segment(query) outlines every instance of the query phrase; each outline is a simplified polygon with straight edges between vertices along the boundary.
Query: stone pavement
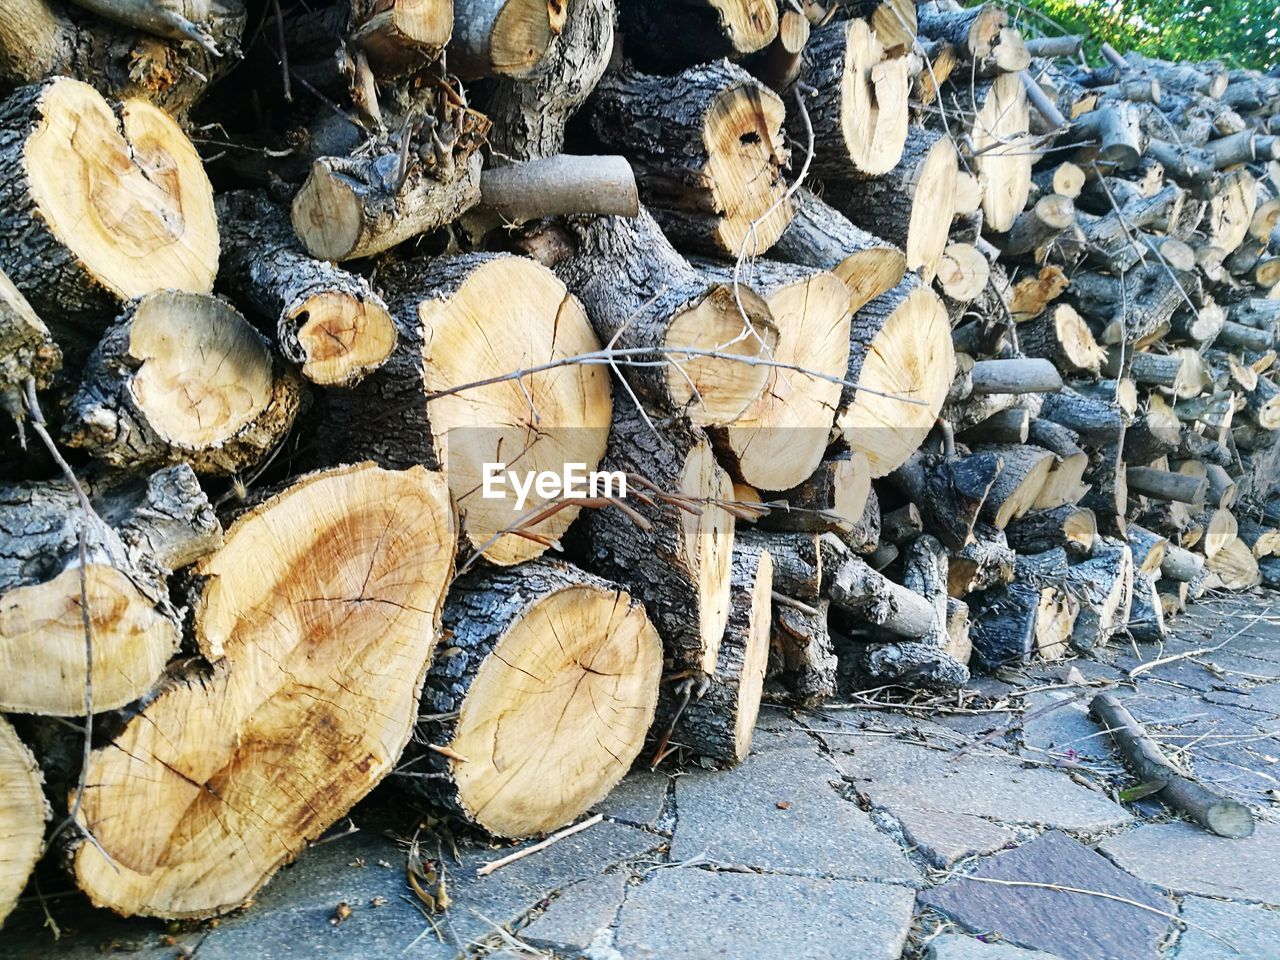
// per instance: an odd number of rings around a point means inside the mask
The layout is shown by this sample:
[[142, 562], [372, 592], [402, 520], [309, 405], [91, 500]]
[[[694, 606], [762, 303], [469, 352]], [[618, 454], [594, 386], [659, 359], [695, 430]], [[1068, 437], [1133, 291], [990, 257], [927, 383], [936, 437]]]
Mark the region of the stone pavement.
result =
[[[596, 960], [819, 960], [1280, 960], [1280, 603], [1261, 593], [1196, 608], [1161, 649], [1118, 644], [1095, 660], [1038, 666], [1023, 677], [976, 680], [963, 698], [916, 709], [863, 699], [805, 714], [769, 709], [762, 714], [751, 756], [737, 771], [634, 772], [600, 808], [605, 821], [480, 879], [475, 867], [511, 851], [428, 825], [419, 834], [423, 855], [445, 862], [450, 909], [429, 919], [405, 882], [406, 841], [421, 818], [395, 791], [383, 790], [271, 882], [250, 908], [213, 924], [169, 924], [113, 918], [87, 908], [53, 868], [41, 877], [45, 906], [63, 935], [54, 941], [38, 902], [27, 902], [0, 937], [0, 956], [89, 958], [124, 950], [139, 958], [364, 958], [557, 957]], [[1153, 799], [1121, 803], [1119, 791], [1134, 786], [1085, 712], [1087, 699], [1107, 683], [1196, 776], [1256, 808], [1259, 828], [1250, 840], [1223, 840], [1178, 820]], [[1182, 657], [1128, 680], [1127, 670], [1162, 657]]]

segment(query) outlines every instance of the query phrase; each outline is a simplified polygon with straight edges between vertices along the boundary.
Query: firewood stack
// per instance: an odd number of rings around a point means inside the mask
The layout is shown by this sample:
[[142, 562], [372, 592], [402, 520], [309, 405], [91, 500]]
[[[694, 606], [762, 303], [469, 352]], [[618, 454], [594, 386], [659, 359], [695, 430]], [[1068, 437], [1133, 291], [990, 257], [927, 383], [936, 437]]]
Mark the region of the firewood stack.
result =
[[1026, 36], [999, 5], [900, 0], [345, 0], [181, 5], [73, 0], [18, 0], [0, 9], [0, 398], [8, 417], [0, 482], [0, 919], [15, 902], [47, 837], [90, 900], [125, 914], [206, 918], [235, 908], [385, 778], [498, 838], [547, 833], [597, 804], [641, 754], [731, 765], [746, 755], [760, 702], [818, 705], [850, 684], [948, 692], [984, 672], [1098, 650], [1119, 634], [1156, 639], [1185, 604], [1215, 590], [1280, 585], [1280, 387], [1274, 367], [1280, 304], [1280, 80], [1246, 71], [1118, 55], [1085, 68], [1079, 38]]

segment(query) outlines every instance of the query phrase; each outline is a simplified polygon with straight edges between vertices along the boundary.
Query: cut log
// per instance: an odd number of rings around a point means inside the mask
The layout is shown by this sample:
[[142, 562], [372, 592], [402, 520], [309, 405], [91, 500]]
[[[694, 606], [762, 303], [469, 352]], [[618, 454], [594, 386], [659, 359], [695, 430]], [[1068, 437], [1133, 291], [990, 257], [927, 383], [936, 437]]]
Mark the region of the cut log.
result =
[[[711, 431], [723, 464], [735, 479], [765, 490], [785, 490], [800, 484], [818, 468], [826, 449], [849, 361], [850, 319], [848, 288], [832, 273], [759, 259], [743, 272], [751, 287], [764, 297], [779, 334], [769, 359], [783, 367], [770, 367], [763, 391], [731, 425]], [[733, 288], [733, 270], [711, 263], [699, 263], [705, 273], [723, 286]], [[860, 502], [854, 510], [855, 518], [861, 514]]]
[[1061, 657], [1079, 606], [1063, 591], [1054, 586], [1020, 581], [990, 592], [975, 600], [972, 606], [970, 633], [973, 645], [973, 666], [989, 673], [1026, 664], [1038, 654], [1047, 661]]
[[625, 158], [613, 156], [576, 156], [559, 155], [481, 171], [482, 206], [474, 212], [487, 221], [507, 227], [546, 217], [569, 214], [589, 214], [634, 217], [639, 214], [639, 198], [633, 172]]
[[70, 403], [66, 430], [69, 441], [110, 465], [125, 468], [151, 467], [186, 461], [199, 473], [233, 474], [259, 463], [281, 442], [291, 428], [301, 402], [301, 385], [295, 375], [272, 357], [268, 344], [239, 313], [220, 300], [204, 294], [156, 291], [134, 302], [107, 333], [88, 361], [79, 391]]
[[1245, 590], [1262, 583], [1258, 562], [1247, 545], [1237, 537], [1231, 540], [1206, 560], [1206, 568], [1226, 590]]
[[[421, 158], [404, 162], [389, 146], [376, 156], [318, 158], [306, 181], [293, 200], [291, 214], [294, 229], [307, 251], [318, 259], [342, 261], [372, 256], [414, 237], [448, 224], [480, 201], [481, 155], [465, 146], [448, 150], [447, 163], [436, 162], [430, 169]], [[460, 137], [457, 144], [465, 145], [468, 138]]]
[[[547, 472], [568, 480], [567, 464], [594, 471], [603, 453], [610, 422], [611, 389], [606, 368], [568, 360], [601, 349], [583, 308], [551, 271], [527, 259], [503, 255], [475, 254], [392, 264], [379, 275], [380, 284], [398, 326], [399, 342], [392, 359], [353, 390], [328, 392], [312, 423], [315, 463], [371, 459], [390, 469], [414, 465], [443, 466], [462, 517], [466, 544], [496, 565], [511, 565], [540, 555], [566, 531], [580, 510], [569, 489], [530, 487], [534, 478]], [[548, 508], [562, 497], [569, 501], [553, 511]], [[586, 485], [580, 474], [573, 485]]]
[[1009, 546], [1002, 530], [986, 524], [980, 524], [975, 527], [974, 540], [951, 557], [948, 574], [948, 591], [952, 597], [962, 597], [974, 592], [987, 590], [1009, 582], [1014, 578], [1016, 554]]
[[898, 247], [858, 228], [844, 216], [805, 188], [799, 187], [793, 194], [794, 217], [770, 252], [770, 256], [788, 262], [831, 271], [844, 282], [850, 293], [850, 310], [856, 312], [873, 299], [889, 291], [902, 281], [907, 268], [905, 256]]
[[533, 76], [520, 79], [501, 77], [492, 81], [488, 90], [481, 92], [480, 107], [494, 122], [488, 140], [494, 156], [526, 161], [554, 156], [563, 151], [566, 126], [596, 87], [607, 66], [614, 44], [614, 0], [575, 0], [561, 9], [565, 18], [563, 28], [552, 39], [540, 66]]
[[396, 329], [384, 303], [363, 278], [306, 255], [299, 244], [286, 214], [260, 194], [241, 192], [219, 196], [218, 211], [222, 234], [221, 282], [263, 322], [286, 359], [298, 365], [305, 379], [323, 386], [351, 386], [387, 361], [396, 343]]
[[451, 72], [468, 81], [494, 76], [525, 78], [534, 73], [542, 62], [555, 38], [565, 26], [566, 4], [544, 0], [452, 0], [454, 9], [452, 36], [448, 46], [448, 67]]
[[0, 862], [0, 927], [15, 907], [37, 862], [44, 851], [44, 833], [51, 811], [42, 789], [43, 778], [34, 756], [7, 721], [0, 716], [0, 825], [0, 833], [4, 838], [4, 855]]
[[902, 507], [884, 514], [881, 523], [881, 537], [884, 541], [898, 545], [910, 542], [924, 532], [924, 524], [919, 510], [914, 503], [909, 503]]
[[1086, 652], [1103, 646], [1117, 633], [1125, 629], [1131, 615], [1134, 567], [1132, 554], [1127, 544], [1113, 540], [1103, 540], [1095, 548], [1093, 558], [1069, 568], [1066, 577], [1067, 589], [1071, 590], [1080, 602], [1080, 610], [1070, 642], [1076, 649]]
[[804, 13], [796, 9], [781, 9], [779, 19], [778, 34], [768, 46], [749, 59], [746, 64], [751, 73], [776, 92], [783, 94], [789, 90], [798, 78], [803, 67], [802, 56], [812, 33], [812, 25]]
[[918, 11], [918, 31], [920, 36], [949, 43], [963, 52], [966, 61], [983, 59], [990, 54], [1007, 22], [1007, 14], [994, 4], [980, 4], [964, 10], [934, 10]]
[[351, 0], [352, 25], [346, 41], [363, 56], [378, 77], [396, 78], [405, 75], [438, 58], [453, 35], [456, 0]]
[[917, 270], [925, 280], [932, 280], [948, 241], [948, 233], [955, 204], [955, 192], [958, 164], [956, 152], [949, 138], [921, 127], [911, 126], [899, 159], [886, 176], [859, 182], [827, 181], [827, 201], [859, 227], [878, 233], [904, 250], [908, 269]]
[[13, 282], [51, 327], [64, 352], [90, 347], [120, 304], [159, 288], [208, 293], [217, 269], [219, 241], [211, 187], [194, 147], [170, 117], [144, 100], [128, 100], [114, 109], [89, 85], [63, 77], [17, 91], [0, 106], [0, 130], [5, 131], [0, 152], [0, 209], [5, 210], [0, 259]]
[[975, 450], [996, 456], [1003, 464], [989, 491], [978, 515], [1001, 531], [1013, 520], [1026, 514], [1035, 506], [1055, 459], [1051, 452], [1033, 445], [1004, 445]]
[[764, 49], [778, 33], [778, 4], [774, 0], [621, 0], [618, 4], [620, 23], [626, 39], [628, 52], [639, 55], [656, 66], [670, 70], [723, 57], [736, 58]]
[[[639, 752], [655, 712], [662, 665], [662, 646], [642, 607], [617, 586], [564, 563], [541, 560], [510, 571], [476, 571], [453, 582], [445, 608], [444, 629], [450, 645], [430, 666], [423, 698], [423, 718], [396, 782], [498, 837], [521, 837], [544, 833], [568, 823], [602, 799], [624, 775]], [[573, 736], [556, 736], [558, 730], [575, 730]]]
[[[702, 430], [679, 417], [660, 422], [656, 432], [632, 403], [617, 403], [602, 468], [642, 478], [666, 495], [646, 503], [633, 498], [628, 513], [613, 507], [588, 512], [589, 562], [593, 569], [622, 584], [644, 604], [676, 668], [713, 673], [728, 614], [735, 515], [723, 506], [733, 500], [732, 480], [716, 462], [711, 444]], [[780, 555], [773, 551], [775, 580], [782, 565]]]
[[1266, 526], [1249, 518], [1238, 518], [1238, 536], [1250, 549], [1254, 556], [1259, 559], [1275, 555], [1280, 555], [1280, 529], [1270, 526]]
[[[245, 4], [237, 0], [225, 0], [212, 4], [183, 3], [163, 5], [115, 3], [111, 0], [87, 0], [72, 4], [47, 0], [11, 0], [0, 6], [0, 78], [7, 87], [36, 83], [55, 76], [75, 76], [93, 84], [102, 94], [114, 98], [144, 98], [172, 115], [184, 116], [211, 84], [235, 64], [246, 22]], [[146, 17], [150, 24], [110, 18], [109, 9], [128, 10]]]
[[[76, 847], [73, 873], [95, 904], [123, 913], [167, 917], [206, 917], [237, 908], [263, 885], [275, 870], [319, 836], [388, 773], [411, 735], [423, 675], [436, 643], [439, 613], [455, 555], [454, 521], [444, 478], [419, 469], [393, 473], [366, 465], [311, 475], [244, 514], [227, 532], [225, 545], [195, 568], [194, 639], [203, 655], [217, 663], [209, 670], [194, 665], [176, 674], [111, 743], [95, 751], [87, 763], [77, 825], [96, 839]], [[247, 843], [256, 855], [240, 856]]]
[[1163, 606], [1152, 574], [1137, 571], [1134, 578], [1134, 599], [1127, 631], [1135, 640], [1145, 643], [1161, 643], [1168, 635]]
[[[927, 636], [934, 627], [934, 609], [930, 599], [881, 575], [857, 558], [850, 558], [832, 576], [827, 591], [833, 605], [868, 624], [881, 627], [899, 637], [918, 638]], [[938, 586], [940, 596], [945, 600], [945, 569]]]
[[849, 551], [841, 546], [837, 537], [832, 544], [833, 538], [805, 532], [779, 532], [744, 529], [736, 533], [734, 543], [741, 539], [749, 549], [769, 551], [772, 559], [774, 594], [800, 601], [810, 607], [816, 605], [824, 590], [824, 578], [829, 574], [824, 557], [833, 548], [841, 562]]
[[1147, 467], [1134, 467], [1127, 470], [1128, 487], [1130, 491], [1159, 500], [1176, 502], [1194, 505], [1204, 505], [1208, 490], [1208, 481], [1203, 477], [1190, 476]]
[[1056, 367], [1049, 361], [1036, 358], [1009, 358], [1011, 359], [984, 360], [976, 362], [971, 372], [974, 395], [1002, 394], [1055, 393], [1063, 388], [1063, 380]]
[[973, 244], [952, 242], [946, 246], [938, 264], [936, 280], [946, 297], [953, 302], [966, 304], [978, 298], [986, 287], [991, 274], [990, 263]]
[[1003, 463], [995, 454], [979, 453], [963, 457], [949, 457], [944, 454], [916, 451], [892, 476], [893, 480], [920, 510], [927, 529], [949, 549], [960, 550], [969, 542], [980, 511]]
[[1089, 466], [1089, 456], [1079, 445], [1079, 436], [1067, 428], [1042, 418], [1036, 418], [1029, 431], [1029, 438], [1032, 443], [1050, 451], [1055, 459], [1033, 506], [1036, 510], [1055, 509], [1064, 505], [1077, 503], [1089, 489], [1083, 482], [1083, 477]]
[[1135, 523], [1130, 523], [1127, 528], [1127, 540], [1132, 551], [1136, 572], [1143, 574], [1153, 575], [1159, 572], [1163, 563], [1166, 551], [1170, 545], [1168, 539], [1157, 534]]
[[873, 479], [884, 476], [903, 465], [931, 430], [945, 400], [953, 375], [955, 362], [946, 312], [937, 296], [910, 276], [899, 285], [866, 305], [852, 319], [849, 369], [845, 379], [859, 388], [844, 387], [836, 423], [850, 449], [867, 454]]
[[[813, 174], [826, 183], [855, 181], [889, 173], [901, 161], [908, 131], [909, 83], [906, 59], [885, 57], [884, 48], [868, 21], [857, 20], [833, 22], [815, 31], [808, 42], [799, 81], [808, 94], [806, 108], [814, 135]], [[794, 136], [805, 127], [796, 107], [789, 106], [788, 125]]]
[[[582, 302], [600, 340], [621, 350], [652, 351], [623, 368], [623, 375], [639, 397], [660, 410], [687, 414], [696, 425], [731, 425], [760, 397], [774, 372], [789, 373], [756, 361], [769, 359], [778, 342], [778, 331], [765, 301], [741, 277], [738, 285], [717, 283], [692, 268], [669, 243], [646, 210], [637, 218], [576, 218], [569, 221], [571, 258], [558, 265], [558, 274]], [[690, 348], [694, 354], [680, 354], [677, 348]]]
[[1166, 547], [1161, 563], [1160, 571], [1163, 578], [1180, 582], [1189, 582], [1197, 579], [1203, 574], [1205, 567], [1205, 561], [1203, 557], [1188, 550], [1170, 543]]
[[988, 229], [997, 232], [1008, 232], [1023, 209], [1031, 187], [1032, 151], [1026, 141], [1030, 123], [1025, 88], [1017, 74], [1005, 74], [986, 84], [978, 83], [970, 99], [970, 87], [966, 84], [962, 95], [957, 95], [961, 110], [956, 116], [971, 113], [976, 108], [971, 135], [975, 169], [984, 183], [983, 213]]
[[1100, 445], [1117, 443], [1123, 435], [1125, 424], [1123, 412], [1117, 404], [1103, 402], [1083, 395], [1069, 388], [1065, 388], [1060, 392], [1047, 395], [1041, 409], [1041, 416], [1071, 429], [1091, 443]]
[[771, 698], [794, 707], [813, 708], [830, 699], [836, 693], [838, 663], [828, 627], [828, 601], [822, 600], [816, 603], [815, 614], [781, 602], [774, 607], [772, 642], [778, 664], [776, 680], [786, 692], [785, 696]]
[[1011, 408], [999, 412], [971, 427], [966, 428], [961, 434], [960, 439], [967, 443], [1021, 444], [1027, 442], [1031, 424], [1030, 412], [1023, 408]]
[[1053, 509], [1031, 511], [1007, 526], [1004, 531], [1009, 545], [1020, 554], [1037, 554], [1060, 547], [1077, 556], [1083, 556], [1091, 552], [1097, 537], [1096, 520], [1091, 510], [1070, 503]]
[[62, 354], [46, 325], [4, 271], [0, 268], [0, 408], [11, 414], [22, 411], [24, 405], [21, 398], [26, 381], [31, 380], [39, 391], [52, 385], [54, 376], [62, 364]]
[[1032, 254], [1051, 243], [1061, 234], [1076, 224], [1074, 204], [1070, 198], [1053, 193], [1040, 199], [1033, 207], [1016, 218], [1004, 242], [1004, 254], [1011, 256]]
[[781, 131], [785, 110], [782, 100], [739, 67], [723, 61], [695, 66], [674, 77], [656, 77], [626, 71], [605, 76], [590, 102], [590, 123], [598, 139], [611, 149], [625, 153], [632, 162], [642, 199], [671, 239], [710, 254], [758, 256], [770, 248], [786, 228], [793, 214], [781, 171], [790, 157]]
[[767, 550], [756, 550], [742, 543], [735, 543], [728, 622], [720, 644], [715, 673], [709, 679], [706, 689], [689, 700], [675, 728], [673, 740], [690, 749], [696, 754], [730, 767], [745, 759], [749, 751], [758, 714], [769, 657], [773, 619], [772, 594], [772, 559]]
[[1219, 836], [1238, 839], [1251, 836], [1254, 831], [1253, 814], [1245, 805], [1221, 795], [1179, 773], [1142, 726], [1110, 692], [1095, 696], [1090, 705], [1090, 715], [1110, 734], [1127, 766], [1141, 784], [1160, 785], [1155, 796], [1175, 809], [1188, 815]]
[[[91, 695], [93, 712], [117, 709], [148, 693], [179, 646], [182, 634], [180, 615], [168, 598], [167, 570], [191, 561], [216, 546], [220, 527], [190, 468], [182, 466], [155, 473], [141, 495], [128, 489], [107, 490], [93, 497], [102, 520], [85, 518], [75, 491], [61, 481], [0, 488], [0, 524], [6, 543], [0, 575], [0, 664], [7, 679], [0, 697], [0, 711], [57, 716], [83, 716], [86, 704], [86, 637], [80, 597], [87, 594], [93, 656]], [[80, 531], [84, 527], [86, 563], [80, 561]]]

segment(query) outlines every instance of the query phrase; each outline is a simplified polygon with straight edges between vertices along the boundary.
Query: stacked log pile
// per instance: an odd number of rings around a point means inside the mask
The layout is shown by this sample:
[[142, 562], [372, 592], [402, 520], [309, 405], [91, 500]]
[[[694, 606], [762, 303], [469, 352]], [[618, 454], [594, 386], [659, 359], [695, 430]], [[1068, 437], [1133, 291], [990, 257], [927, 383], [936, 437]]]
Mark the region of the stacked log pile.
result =
[[1079, 38], [1027, 36], [999, 5], [884, 0], [347, 0], [188, 4], [20, 0], [0, 12], [0, 398], [9, 421], [0, 439], [0, 920], [46, 846], [93, 902], [124, 914], [207, 918], [236, 908], [385, 778], [494, 837], [529, 837], [566, 824], [600, 801], [636, 760], [679, 755], [726, 767], [745, 757], [761, 701], [816, 706], [852, 685], [950, 692], [979, 672], [1095, 652], [1122, 634], [1157, 640], [1184, 605], [1215, 591], [1279, 585], [1280, 80], [1248, 71], [1119, 55], [1085, 66]]

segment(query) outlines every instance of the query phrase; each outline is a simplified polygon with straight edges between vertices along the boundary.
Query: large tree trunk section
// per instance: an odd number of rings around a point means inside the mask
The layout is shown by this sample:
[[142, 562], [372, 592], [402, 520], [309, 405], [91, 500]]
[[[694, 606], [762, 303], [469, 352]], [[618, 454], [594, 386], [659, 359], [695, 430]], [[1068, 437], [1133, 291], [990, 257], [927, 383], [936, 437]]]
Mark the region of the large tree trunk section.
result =
[[192, 666], [174, 676], [111, 743], [93, 752], [85, 774], [78, 824], [98, 842], [81, 842], [73, 856], [76, 880], [96, 904], [127, 914], [202, 918], [235, 909], [379, 782], [396, 762], [412, 731], [423, 676], [435, 646], [440, 612], [455, 550], [454, 521], [444, 478], [420, 469], [393, 473], [364, 464], [310, 476], [247, 512], [227, 531], [225, 546], [195, 567], [194, 636], [203, 655], [216, 663], [210, 670]]
[[628, 72], [605, 75], [590, 102], [591, 125], [597, 137], [610, 148], [626, 154], [632, 161], [643, 200], [672, 240], [711, 254], [756, 256], [768, 250], [783, 232], [793, 215], [781, 171], [790, 157], [781, 131], [785, 112], [782, 100], [737, 66], [723, 61], [693, 67], [675, 77], [657, 77]]
[[[769, 359], [778, 342], [778, 331], [765, 301], [743, 280], [737, 286], [712, 282], [677, 253], [646, 210], [636, 218], [604, 217], [571, 219], [567, 224], [573, 256], [558, 265], [558, 273], [583, 304], [600, 340], [621, 350], [652, 351], [651, 355], [633, 357], [640, 365], [620, 365], [623, 375], [639, 397], [657, 409], [687, 414], [695, 424], [705, 426], [733, 424], [761, 396], [774, 371], [752, 360]], [[710, 351], [718, 355], [680, 354], [677, 348]]]
[[770, 256], [785, 261], [834, 272], [850, 291], [850, 310], [856, 312], [871, 300], [890, 290], [902, 281], [907, 268], [905, 256], [899, 248], [857, 227], [844, 216], [805, 188], [799, 187], [792, 196], [794, 217], [770, 252]]
[[641, 55], [646, 61], [663, 70], [677, 70], [690, 64], [704, 63], [719, 57], [737, 58], [763, 49], [771, 43], [778, 31], [778, 4], [774, 0], [630, 0], [619, 0], [619, 17], [629, 53]]
[[723, 506], [734, 499], [732, 480], [716, 462], [710, 442], [701, 430], [679, 417], [660, 422], [656, 432], [631, 402], [615, 404], [614, 421], [602, 467], [644, 479], [669, 497], [645, 502], [633, 497], [629, 504], [648, 529], [640, 527], [632, 516], [614, 507], [592, 510], [587, 519], [592, 568], [621, 583], [643, 602], [676, 668], [713, 673], [728, 614], [736, 517]]
[[236, 311], [219, 299], [202, 294], [158, 291], [135, 301], [106, 335], [85, 366], [84, 379], [69, 408], [66, 429], [71, 445], [84, 448], [109, 465], [125, 468], [150, 467], [186, 461], [199, 473], [233, 474], [259, 463], [281, 442], [291, 428], [301, 402], [301, 386], [296, 376], [273, 357], [266, 340]]
[[883, 177], [856, 183], [828, 182], [828, 201], [859, 227], [877, 232], [904, 250], [908, 269], [917, 270], [925, 280], [932, 280], [948, 241], [948, 233], [954, 210], [958, 163], [955, 149], [949, 138], [921, 127], [911, 126], [897, 164]]
[[114, 108], [87, 84], [62, 77], [16, 91], [0, 108], [0, 261], [12, 280], [45, 319], [65, 352], [92, 342], [121, 303], [159, 288], [208, 293], [212, 288], [220, 249], [211, 187], [194, 147], [171, 118], [144, 100], [129, 100]]
[[867, 304], [852, 319], [848, 382], [857, 384], [857, 388], [844, 387], [836, 423], [850, 449], [866, 454], [873, 478], [883, 477], [905, 463], [933, 427], [951, 385], [955, 363], [948, 318], [939, 298], [911, 275], [898, 286]]
[[761, 700], [770, 647], [773, 612], [772, 599], [772, 559], [767, 550], [758, 550], [749, 545], [739, 543], [734, 546], [729, 617], [718, 653], [716, 671], [708, 680], [706, 690], [689, 701], [675, 728], [673, 739], [698, 755], [728, 766], [741, 762], [748, 754]]
[[[143, 98], [173, 115], [184, 116], [214, 80], [229, 71], [237, 61], [246, 20], [245, 4], [239, 0], [223, 0], [209, 4], [113, 4], [107, 1], [68, 3], [57, 0], [9, 0], [0, 7], [0, 79], [6, 86], [35, 83], [54, 76], [76, 77], [93, 84], [103, 95], [115, 98]], [[144, 11], [151, 16], [151, 24], [108, 21], [106, 9], [112, 7]], [[180, 14], [184, 7], [202, 12], [195, 23]]]
[[227, 289], [264, 321], [285, 358], [300, 366], [303, 377], [322, 386], [351, 386], [387, 360], [396, 345], [396, 329], [384, 303], [364, 278], [347, 272], [330, 263], [309, 257], [302, 249], [285, 213], [260, 194], [241, 192], [220, 196], [218, 206], [222, 237], [220, 279]]
[[563, 150], [566, 125], [595, 89], [607, 66], [614, 41], [614, 0], [570, 0], [563, 28], [552, 40], [543, 62], [533, 76], [523, 79], [497, 78], [483, 97], [481, 107], [493, 122], [489, 143], [496, 158], [526, 161], [554, 156]]
[[643, 608], [617, 586], [561, 562], [540, 560], [509, 571], [479, 570], [456, 580], [450, 590], [443, 623], [449, 646], [429, 668], [423, 700], [423, 718], [396, 781], [498, 837], [522, 837], [548, 832], [569, 822], [600, 801], [627, 771], [638, 754], [654, 716], [663, 661], [661, 643]]
[[535, 72], [546, 56], [555, 38], [564, 28], [566, 17], [565, 4], [546, 0], [453, 0], [454, 16], [452, 36], [448, 48], [448, 66], [451, 72], [468, 81], [493, 76], [526, 78]]
[[[738, 480], [762, 490], [786, 490], [801, 483], [817, 469], [827, 448], [849, 358], [849, 325], [848, 290], [833, 273], [758, 259], [751, 265], [748, 276], [753, 288], [765, 298], [779, 334], [769, 360], [786, 366], [771, 367], [763, 392], [730, 426], [712, 431], [727, 470]], [[732, 270], [704, 263], [704, 271], [726, 286], [732, 287]]]
[[[474, 254], [395, 264], [382, 274], [379, 281], [399, 328], [399, 345], [392, 359], [353, 390], [329, 393], [315, 425], [321, 463], [370, 458], [392, 469], [414, 464], [443, 466], [458, 507], [467, 544], [491, 563], [506, 566], [537, 557], [560, 538], [580, 510], [573, 504], [541, 517], [546, 507], [561, 496], [527, 488], [523, 504], [511, 479], [486, 480], [486, 464], [505, 464], [522, 484], [542, 471], [563, 475], [568, 464], [582, 464], [592, 472], [603, 454], [610, 422], [611, 390], [607, 367], [563, 361], [601, 349], [583, 308], [551, 271], [529, 260], [511, 256]], [[552, 368], [514, 378], [514, 372], [548, 366]]]
[[3, 854], [0, 858], [0, 927], [12, 911], [44, 849], [44, 830], [50, 815], [50, 808], [42, 790], [43, 778], [35, 758], [7, 721], [0, 716], [0, 835], [3, 839]]
[[[842, 182], [886, 174], [898, 164], [907, 138], [909, 89], [908, 68], [905, 58], [887, 59], [880, 41], [865, 20], [832, 23], [814, 32], [806, 48], [799, 82], [816, 92], [806, 95], [806, 107], [814, 133], [813, 175], [825, 182]], [[796, 137], [804, 127], [796, 106], [790, 105], [789, 128]]]

